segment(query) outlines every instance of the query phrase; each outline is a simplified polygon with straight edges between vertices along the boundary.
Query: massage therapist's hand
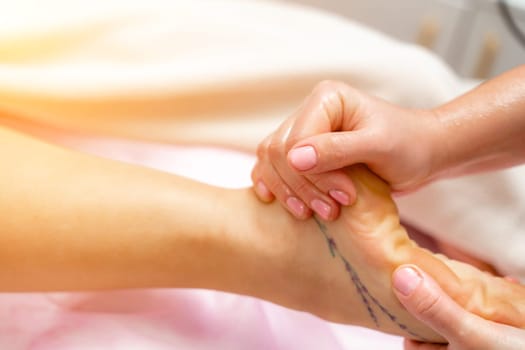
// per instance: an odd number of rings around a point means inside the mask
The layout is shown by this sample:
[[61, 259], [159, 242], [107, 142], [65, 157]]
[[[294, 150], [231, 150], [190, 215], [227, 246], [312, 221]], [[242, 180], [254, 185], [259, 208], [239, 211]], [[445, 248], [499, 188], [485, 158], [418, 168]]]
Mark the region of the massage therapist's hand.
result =
[[340, 205], [350, 205], [355, 198], [353, 184], [339, 169], [355, 163], [366, 163], [371, 170], [390, 183], [394, 191], [412, 191], [429, 180], [436, 157], [430, 154], [436, 142], [439, 122], [430, 111], [405, 109], [365, 94], [342, 83], [329, 81], [320, 83], [297, 111], [258, 146], [258, 161], [252, 173], [254, 189], [261, 200], [269, 202], [276, 198], [297, 218], [308, 218], [312, 213], [311, 209], [326, 220], [336, 219]]
[[525, 162], [525, 119], [522, 114], [525, 109], [525, 64], [488, 81], [445, 104], [429, 110], [413, 110], [399, 107], [365, 94], [341, 83], [327, 82], [321, 83], [305, 101], [298, 111], [282, 124], [280, 128], [261, 143], [258, 149], [258, 160], [251, 177], [260, 200], [271, 202], [275, 197], [299, 218], [306, 218], [312, 214], [310, 207], [326, 220], [337, 218], [338, 204], [349, 205], [355, 198], [352, 184], [337, 169], [356, 163], [363, 163], [389, 183], [395, 192], [411, 191], [437, 178], [458, 176], [508, 167]]
[[465, 310], [441, 290], [435, 281], [422, 271], [415, 267], [404, 265], [395, 270], [393, 277], [394, 291], [399, 300], [412, 315], [432, 328], [448, 340], [449, 345], [422, 343], [410, 340], [405, 340], [405, 350], [436, 350], [440, 349], [459, 350], [504, 350], [525, 349], [525, 330], [485, 320]]

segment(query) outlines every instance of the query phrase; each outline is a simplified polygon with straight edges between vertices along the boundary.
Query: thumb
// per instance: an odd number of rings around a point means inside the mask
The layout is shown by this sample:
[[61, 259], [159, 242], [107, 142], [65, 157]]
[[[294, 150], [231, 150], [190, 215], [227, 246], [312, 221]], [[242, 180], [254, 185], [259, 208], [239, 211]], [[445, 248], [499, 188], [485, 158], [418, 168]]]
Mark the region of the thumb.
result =
[[464, 328], [473, 325], [476, 317], [465, 310], [446, 294], [431, 277], [414, 266], [409, 265], [405, 265], [396, 269], [393, 275], [393, 281], [394, 291], [398, 299], [403, 305], [412, 315], [451, 342], [461, 338], [463, 333], [469, 330]]
[[325, 133], [309, 137], [296, 144], [288, 153], [288, 162], [291, 167], [303, 173], [313, 174], [325, 172], [338, 169], [368, 160], [372, 157], [374, 148], [368, 141], [364, 131], [359, 130], [333, 133]]

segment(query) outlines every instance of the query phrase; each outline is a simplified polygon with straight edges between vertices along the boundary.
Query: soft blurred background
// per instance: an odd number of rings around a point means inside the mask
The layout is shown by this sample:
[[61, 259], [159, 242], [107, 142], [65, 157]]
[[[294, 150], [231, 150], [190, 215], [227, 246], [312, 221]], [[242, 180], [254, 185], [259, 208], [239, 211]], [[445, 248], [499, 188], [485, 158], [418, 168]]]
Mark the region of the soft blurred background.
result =
[[306, 4], [335, 12], [367, 25], [401, 40], [418, 43], [432, 50], [444, 59], [460, 76], [483, 79], [491, 77], [525, 62], [525, 0], [366, 0], [279, 0]]

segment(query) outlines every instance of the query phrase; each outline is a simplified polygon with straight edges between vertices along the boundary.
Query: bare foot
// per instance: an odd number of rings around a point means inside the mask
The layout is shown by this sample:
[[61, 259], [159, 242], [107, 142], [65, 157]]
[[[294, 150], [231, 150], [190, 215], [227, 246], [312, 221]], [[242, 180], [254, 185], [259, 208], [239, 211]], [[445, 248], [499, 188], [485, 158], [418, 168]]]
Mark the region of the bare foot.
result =
[[[519, 295], [525, 296], [525, 287], [492, 276], [466, 264], [452, 260], [419, 247], [410, 239], [400, 223], [396, 206], [391, 199], [388, 186], [362, 166], [355, 166], [347, 170], [357, 188], [357, 202], [352, 206], [343, 209], [339, 220], [328, 223], [315, 218], [306, 222], [295, 221], [277, 204], [255, 206], [250, 225], [259, 232], [257, 246], [264, 247], [255, 257], [263, 262], [255, 273], [259, 277], [254, 285], [255, 289], [242, 291], [295, 309], [307, 311], [333, 322], [359, 325], [426, 341], [445, 341], [441, 337], [408, 314], [397, 300], [391, 289], [393, 271], [400, 265], [410, 263], [416, 264], [433, 276], [448, 294], [469, 310], [485, 318], [520, 327], [525, 327], [525, 298], [518, 299]], [[237, 223], [243, 220], [240, 216]]]

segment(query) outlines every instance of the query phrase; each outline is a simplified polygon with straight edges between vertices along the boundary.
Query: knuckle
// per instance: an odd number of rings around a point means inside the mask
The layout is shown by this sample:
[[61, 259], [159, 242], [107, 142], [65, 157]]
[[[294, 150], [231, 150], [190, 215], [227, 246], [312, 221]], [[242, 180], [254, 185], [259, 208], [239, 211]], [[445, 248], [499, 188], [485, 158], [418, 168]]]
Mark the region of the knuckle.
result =
[[286, 153], [290, 151], [293, 147], [304, 139], [303, 137], [298, 135], [293, 135], [295, 136], [289, 136], [284, 145], [284, 149]]
[[340, 182], [340, 180], [336, 173], [332, 172], [318, 174], [307, 177], [312, 185], [313, 186], [321, 191], [321, 192], [326, 193], [330, 190], [336, 188], [340, 188], [337, 186]]
[[331, 178], [323, 175], [319, 175], [317, 176], [313, 176], [309, 177], [309, 179], [313, 186], [314, 186], [320, 189], [327, 187], [327, 183], [329, 183], [329, 179]]
[[257, 158], [262, 159], [265, 157], [268, 152], [268, 149], [269, 139], [267, 136], [258, 146], [256, 152]]
[[300, 181], [294, 186], [293, 187], [296, 193], [300, 193], [304, 195], [305, 194], [310, 193], [312, 189], [312, 185], [309, 183], [305, 181]]
[[283, 146], [282, 142], [278, 141], [272, 140], [269, 144], [267, 148], [267, 153], [270, 158], [275, 159], [282, 156], [283, 152]]
[[420, 315], [427, 319], [432, 320], [436, 318], [439, 313], [440, 309], [439, 307], [442, 296], [438, 295], [430, 295], [424, 298], [421, 298], [415, 306], [415, 312]]
[[278, 197], [282, 197], [282, 192], [280, 191], [281, 187], [280, 181], [276, 179], [270, 179], [272, 178], [268, 179], [265, 179], [265, 182], [267, 186], [272, 193]]
[[256, 154], [257, 158], [260, 160], [264, 158], [266, 154], [266, 148], [261, 146], [260, 145], [257, 149]]
[[329, 82], [319, 88], [320, 104], [323, 113], [325, 117], [329, 120], [335, 119], [334, 125], [340, 125], [342, 118], [344, 110], [344, 102], [343, 95], [341, 92], [341, 84], [333, 82]]
[[267, 183], [268, 186], [270, 190], [275, 196], [279, 198], [280, 201], [284, 201], [285, 198], [291, 195], [292, 191], [290, 189], [281, 179], [277, 177], [272, 177], [274, 178], [269, 179]]

